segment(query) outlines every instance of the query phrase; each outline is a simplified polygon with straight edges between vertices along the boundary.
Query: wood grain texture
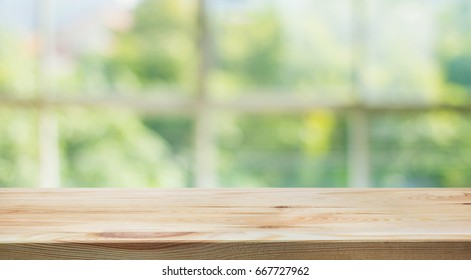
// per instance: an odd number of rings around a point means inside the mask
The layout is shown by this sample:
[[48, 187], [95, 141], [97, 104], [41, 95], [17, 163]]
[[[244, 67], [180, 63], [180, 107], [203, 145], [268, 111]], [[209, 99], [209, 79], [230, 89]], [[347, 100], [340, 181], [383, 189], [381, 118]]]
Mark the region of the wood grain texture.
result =
[[366, 190], [336, 189], [197, 189], [176, 190], [154, 189], [58, 189], [54, 190], [22, 189], [0, 189], [0, 259], [471, 259], [471, 189], [370, 189]]

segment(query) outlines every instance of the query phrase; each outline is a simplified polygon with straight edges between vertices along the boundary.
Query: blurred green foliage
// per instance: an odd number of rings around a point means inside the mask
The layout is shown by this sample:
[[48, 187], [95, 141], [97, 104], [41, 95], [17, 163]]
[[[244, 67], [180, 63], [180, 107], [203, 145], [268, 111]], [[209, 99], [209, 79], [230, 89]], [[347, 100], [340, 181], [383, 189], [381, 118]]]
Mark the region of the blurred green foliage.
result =
[[37, 145], [37, 132], [35, 119], [37, 115], [35, 111], [30, 112], [23, 110], [6, 109], [2, 108], [0, 112], [0, 187], [34, 187], [38, 180]]
[[140, 90], [156, 87], [170, 87], [182, 91], [191, 92], [193, 88], [196, 70], [194, 35], [195, 31], [195, 8], [196, 1], [191, 2], [180, 0], [176, 1], [145, 1], [135, 9], [133, 26], [128, 30], [114, 33], [116, 42], [105, 64], [105, 70], [111, 86], [119, 83], [124, 75], [132, 75], [138, 83]]
[[[290, 11], [281, 1], [259, 5], [246, 10], [213, 8], [209, 5], [209, 28], [213, 36], [210, 45], [212, 67], [209, 74], [209, 88], [213, 98], [232, 98], [247, 94], [288, 94], [299, 97], [314, 97], [322, 101], [346, 101], [355, 99], [351, 96], [354, 41], [349, 32], [353, 18], [348, 9], [341, 10], [347, 1], [297, 1], [299, 8]], [[366, 15], [373, 26], [368, 29], [365, 58], [359, 77], [367, 91], [361, 98], [367, 103], [445, 103], [462, 104], [470, 101], [471, 83], [471, 9], [468, 1], [454, 0], [441, 5], [439, 9], [423, 1], [419, 2], [382, 0], [376, 2]], [[193, 120], [185, 116], [165, 117], [141, 116], [133, 112], [73, 109], [59, 109], [62, 180], [65, 187], [133, 187], [192, 186], [191, 159]], [[218, 170], [219, 184], [224, 187], [345, 187], [347, 183], [347, 145], [346, 124], [349, 116], [326, 111], [295, 114], [236, 114], [222, 113], [217, 118], [219, 157]], [[113, 45], [103, 53], [85, 52], [78, 57], [72, 70], [57, 81], [60, 90], [71, 89], [80, 92], [116, 92], [120, 94], [151, 94], [162, 89], [189, 97], [195, 92], [197, 64], [196, 1], [174, 0], [144, 0], [135, 8], [131, 27], [112, 31]], [[370, 117], [370, 134], [373, 184], [377, 187], [466, 187], [471, 178], [471, 122], [465, 113], [441, 112], [408, 114], [376, 113]], [[0, 187], [33, 186], [37, 180], [37, 148], [36, 113], [14, 112], [10, 109], [0, 113]], [[22, 46], [12, 33], [0, 32], [0, 91], [27, 98], [35, 94], [33, 52]], [[430, 33], [414, 34], [417, 29], [405, 30], [409, 19], [418, 22], [428, 13], [438, 15], [433, 28], [434, 44], [421, 49], [420, 43], [431, 39]], [[208, 3], [224, 4], [231, 1], [213, 0]], [[412, 16], [400, 18], [412, 10]]]
[[[351, 79], [351, 40], [344, 34], [350, 25], [350, 15], [341, 12], [335, 20], [329, 16], [329, 12], [334, 12], [339, 5], [338, 1], [331, 3], [300, 1], [291, 6], [296, 8], [288, 14], [283, 13], [281, 1], [275, 2], [279, 6], [267, 1], [255, 1], [266, 5], [249, 11], [220, 11], [216, 9], [211, 17], [213, 24], [211, 30], [214, 37], [214, 43], [212, 48], [214, 65], [210, 77], [210, 86], [215, 98], [224, 98], [252, 94], [284, 94], [317, 97], [321, 100], [337, 98], [332, 91], [327, 97], [323, 89], [350, 88]], [[310, 5], [295, 7], [302, 2]], [[338, 95], [345, 100], [348, 94]]]
[[469, 187], [471, 160], [470, 123], [469, 114], [445, 111], [431, 113], [383, 114], [379, 115], [371, 121], [372, 138], [371, 147], [374, 152], [372, 161], [373, 169], [373, 184], [378, 187]]
[[10, 30], [4, 30], [0, 25], [0, 95], [14, 95], [20, 97], [33, 97], [36, 93], [35, 85], [34, 62], [34, 54], [32, 51], [30, 42], [21, 43], [15, 35]]
[[220, 120], [220, 160], [219, 173], [222, 186], [231, 187], [341, 187], [346, 186], [346, 167], [345, 118], [337, 116], [327, 111], [318, 111], [313, 113], [297, 115], [282, 115], [276, 114], [240, 116], [229, 116]]
[[[63, 185], [67, 187], [156, 187], [160, 186], [173, 187], [181, 187], [188, 184], [186, 176], [184, 162], [179, 162], [166, 141], [156, 132], [148, 127], [135, 113], [122, 111], [117, 112], [103, 110], [97, 111], [84, 111], [80, 109], [70, 109], [60, 114], [61, 120], [62, 169]], [[174, 131], [170, 130], [170, 134]]]

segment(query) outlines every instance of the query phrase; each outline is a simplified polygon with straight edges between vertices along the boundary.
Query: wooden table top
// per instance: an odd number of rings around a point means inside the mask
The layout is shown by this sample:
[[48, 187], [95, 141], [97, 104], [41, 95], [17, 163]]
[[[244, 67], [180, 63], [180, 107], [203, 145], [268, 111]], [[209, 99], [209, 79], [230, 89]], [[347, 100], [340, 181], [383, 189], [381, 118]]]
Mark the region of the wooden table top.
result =
[[238, 259], [471, 259], [471, 189], [178, 189], [0, 189], [0, 259]]

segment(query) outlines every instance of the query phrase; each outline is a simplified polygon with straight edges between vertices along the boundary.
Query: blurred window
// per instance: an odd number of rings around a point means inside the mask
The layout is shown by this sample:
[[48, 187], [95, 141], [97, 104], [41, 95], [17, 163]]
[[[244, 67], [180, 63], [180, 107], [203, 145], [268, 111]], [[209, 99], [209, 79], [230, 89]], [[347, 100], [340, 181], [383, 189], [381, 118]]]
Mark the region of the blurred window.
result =
[[466, 187], [471, 178], [470, 114], [471, 108], [471, 0], [163, 0], [5, 0], [0, 3], [0, 187]]

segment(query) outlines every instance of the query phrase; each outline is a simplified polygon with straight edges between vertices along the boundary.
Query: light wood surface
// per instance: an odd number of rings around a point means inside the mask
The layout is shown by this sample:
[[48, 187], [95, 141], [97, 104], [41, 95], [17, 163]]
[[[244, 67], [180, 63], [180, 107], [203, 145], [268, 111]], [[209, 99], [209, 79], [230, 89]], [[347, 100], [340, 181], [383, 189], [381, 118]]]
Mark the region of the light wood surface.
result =
[[471, 259], [471, 189], [373, 189], [363, 190], [341, 189], [189, 189], [183, 190], [143, 189], [0, 189], [0, 259]]

